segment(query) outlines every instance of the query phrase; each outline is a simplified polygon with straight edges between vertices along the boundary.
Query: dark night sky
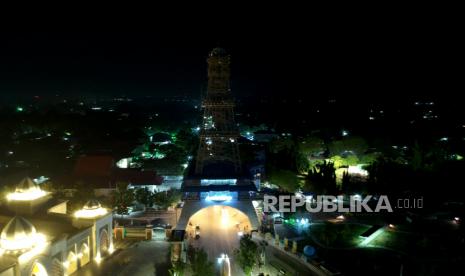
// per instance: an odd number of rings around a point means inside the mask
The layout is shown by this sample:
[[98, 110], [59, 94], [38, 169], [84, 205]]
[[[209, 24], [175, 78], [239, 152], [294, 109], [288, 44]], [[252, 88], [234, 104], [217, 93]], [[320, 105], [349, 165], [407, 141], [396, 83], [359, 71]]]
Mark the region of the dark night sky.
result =
[[0, 54], [0, 90], [3, 95], [70, 94], [115, 95], [170, 95], [187, 94], [197, 96], [205, 85], [206, 75], [205, 59], [209, 50], [219, 44], [231, 53], [233, 65], [233, 90], [238, 95], [293, 95], [352, 95], [357, 96], [368, 91], [375, 97], [396, 97], [400, 95], [450, 95], [459, 89], [461, 73], [457, 70], [463, 60], [461, 39], [451, 30], [446, 30], [439, 26], [424, 26], [420, 24], [407, 26], [367, 26], [338, 26], [329, 30], [308, 28], [266, 28], [256, 27], [240, 31], [211, 31], [205, 30], [167, 33], [130, 31], [112, 32], [57, 32], [1, 33]]

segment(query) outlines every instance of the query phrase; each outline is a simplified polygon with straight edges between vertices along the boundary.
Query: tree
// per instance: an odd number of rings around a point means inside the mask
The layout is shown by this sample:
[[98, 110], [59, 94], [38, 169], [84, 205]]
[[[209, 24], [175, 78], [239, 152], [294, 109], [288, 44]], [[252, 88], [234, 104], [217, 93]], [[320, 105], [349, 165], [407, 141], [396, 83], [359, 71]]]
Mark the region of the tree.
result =
[[334, 163], [325, 161], [321, 164], [317, 164], [308, 174], [305, 180], [305, 184], [304, 186], [305, 190], [314, 192], [322, 194], [331, 194], [337, 191], [336, 181], [336, 177]]
[[208, 256], [204, 249], [202, 248], [196, 248], [191, 245], [190, 245], [188, 249], [188, 257], [193, 276], [207, 276], [214, 275], [214, 267], [213, 263], [208, 260]]
[[302, 140], [299, 144], [299, 150], [302, 154], [308, 158], [317, 157], [318, 157], [324, 154], [326, 150], [326, 148], [325, 144], [323, 140], [317, 137], [311, 136], [309, 136]]
[[153, 203], [153, 193], [146, 187], [142, 188], [136, 189], [135, 194], [135, 198], [138, 202], [142, 204], [146, 207], [151, 207]]
[[84, 181], [76, 181], [73, 186], [74, 191], [72, 197], [69, 202], [68, 207], [72, 212], [76, 210], [81, 209], [86, 202], [91, 199], [95, 198], [94, 190], [89, 183], [85, 183]]
[[116, 209], [117, 214], [124, 215], [128, 215], [129, 211], [128, 207], [133, 204], [134, 198], [134, 193], [132, 189], [128, 189], [128, 183], [124, 182], [119, 182], [116, 184], [117, 188], [114, 194], [114, 204], [113, 204]]
[[254, 266], [257, 264], [258, 248], [257, 244], [251, 239], [251, 235], [246, 234], [241, 237], [239, 249], [234, 250], [234, 254], [238, 263], [243, 270], [246, 275], [251, 275]]
[[284, 190], [288, 192], [295, 192], [299, 187], [299, 182], [297, 176], [294, 172], [287, 170], [278, 170], [271, 172], [269, 179], [270, 178], [270, 183], [277, 185]]
[[172, 263], [172, 267], [169, 270], [169, 272], [170, 276], [183, 276], [184, 274], [185, 269], [185, 265], [184, 263], [180, 261], [177, 261]]
[[181, 192], [178, 190], [171, 189], [173, 190], [171, 190], [155, 193], [153, 196], [153, 202], [159, 207], [163, 209], [165, 209], [180, 201], [181, 199]]

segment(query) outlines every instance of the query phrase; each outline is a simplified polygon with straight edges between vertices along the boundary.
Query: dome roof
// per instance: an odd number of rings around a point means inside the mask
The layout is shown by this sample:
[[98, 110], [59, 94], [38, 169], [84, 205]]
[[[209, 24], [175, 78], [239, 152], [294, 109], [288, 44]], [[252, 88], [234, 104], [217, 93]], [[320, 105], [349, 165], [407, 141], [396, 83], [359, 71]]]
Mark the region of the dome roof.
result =
[[21, 181], [16, 187], [15, 192], [20, 193], [21, 193], [35, 189], [39, 189], [35, 182], [28, 177], [21, 180]]
[[87, 201], [83, 208], [84, 209], [88, 210], [92, 210], [101, 208], [101, 203], [100, 205], [99, 201], [95, 200], [90, 200], [88, 201]]
[[2, 231], [0, 235], [1, 239], [1, 247], [7, 249], [13, 249], [15, 250], [20, 249], [24, 249], [33, 247], [35, 242], [36, 230], [34, 226], [30, 222], [24, 218], [19, 216], [15, 216], [6, 224]]

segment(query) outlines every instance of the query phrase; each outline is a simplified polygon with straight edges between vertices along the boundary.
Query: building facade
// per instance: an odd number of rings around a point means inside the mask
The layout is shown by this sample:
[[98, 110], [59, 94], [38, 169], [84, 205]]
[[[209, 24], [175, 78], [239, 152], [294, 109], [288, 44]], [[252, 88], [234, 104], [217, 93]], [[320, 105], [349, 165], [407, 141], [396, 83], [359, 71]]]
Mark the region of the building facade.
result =
[[98, 262], [113, 252], [112, 215], [108, 210], [104, 208], [96, 201], [89, 200], [82, 209], [71, 214], [67, 208], [67, 201], [60, 201], [54, 198], [52, 194], [42, 191], [31, 179], [27, 178], [17, 184], [15, 191], [8, 194], [0, 209], [0, 227], [1, 231], [0, 250], [0, 276], [45, 276], [50, 275], [54, 276], [69, 275], [91, 262]]

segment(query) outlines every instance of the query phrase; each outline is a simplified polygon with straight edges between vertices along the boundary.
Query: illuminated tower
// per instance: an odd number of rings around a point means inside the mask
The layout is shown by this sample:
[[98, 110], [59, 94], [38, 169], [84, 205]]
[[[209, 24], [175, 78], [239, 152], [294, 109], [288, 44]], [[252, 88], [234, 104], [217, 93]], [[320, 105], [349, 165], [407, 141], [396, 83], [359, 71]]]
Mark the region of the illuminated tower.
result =
[[203, 174], [206, 166], [221, 163], [231, 165], [235, 173], [241, 172], [241, 166], [237, 141], [239, 134], [234, 121], [234, 101], [231, 94], [230, 87], [230, 57], [223, 48], [215, 48], [210, 53], [207, 59], [208, 67], [208, 83], [207, 94], [203, 101], [202, 107], [204, 108], [203, 125], [200, 134], [200, 142], [196, 161], [195, 174]]

